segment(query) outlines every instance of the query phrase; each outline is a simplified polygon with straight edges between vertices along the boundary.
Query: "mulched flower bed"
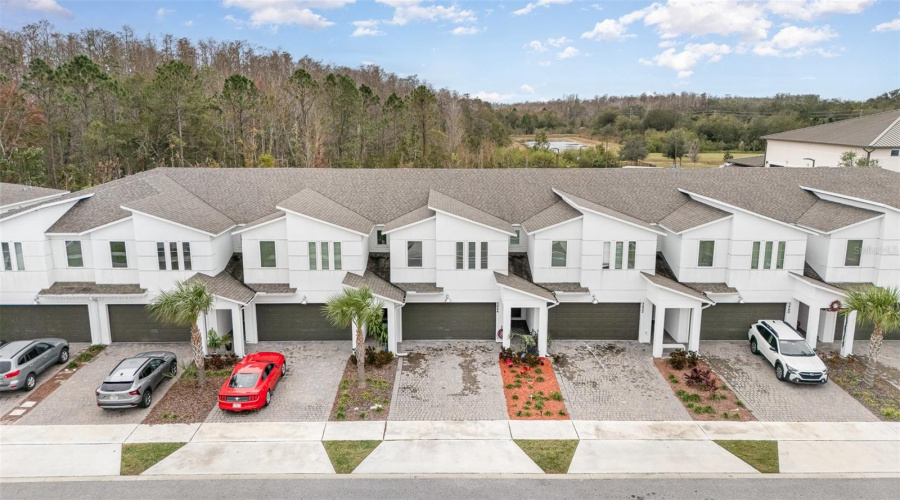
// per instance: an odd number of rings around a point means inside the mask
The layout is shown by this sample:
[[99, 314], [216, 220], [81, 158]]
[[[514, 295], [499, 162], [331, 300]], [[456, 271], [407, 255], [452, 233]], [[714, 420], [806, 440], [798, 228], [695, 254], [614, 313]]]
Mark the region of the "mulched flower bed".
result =
[[697, 360], [696, 369], [704, 372], [709, 369], [715, 383], [716, 390], [711, 390], [706, 386], [698, 384], [689, 385], [686, 375], [690, 375], [694, 368], [687, 366], [681, 369], [674, 369], [667, 359], [654, 359], [654, 363], [662, 375], [666, 379], [676, 396], [683, 404], [693, 420], [702, 421], [756, 421], [751, 411], [743, 405], [734, 393], [725, 386], [704, 360]]
[[569, 415], [564, 403], [556, 377], [549, 359], [541, 358], [541, 364], [531, 367], [522, 363], [518, 364], [500, 359], [499, 364], [502, 376], [509, 419], [517, 420], [569, 420]]
[[388, 417], [397, 368], [397, 360], [393, 359], [390, 363], [381, 366], [365, 363], [365, 375], [367, 382], [365, 389], [358, 389], [357, 367], [352, 357], [347, 362], [344, 373], [335, 398], [329, 420], [334, 421], [385, 421]]
[[[888, 381], [888, 373], [896, 370], [879, 363], [873, 387], [866, 387], [864, 381], [868, 360], [864, 357], [850, 356], [842, 359], [836, 352], [831, 354], [820, 355], [829, 370], [829, 382], [837, 384], [880, 419], [884, 421], [900, 421], [900, 390]], [[890, 373], [898, 378], [896, 373]]]
[[[197, 380], [194, 376], [184, 375], [175, 381], [163, 397], [152, 405], [151, 410], [142, 423], [149, 424], [203, 423], [217, 403], [218, 393], [221, 386], [230, 375], [231, 369], [212, 371], [207, 370], [204, 386], [197, 386]], [[173, 383], [169, 381], [163, 383]]]

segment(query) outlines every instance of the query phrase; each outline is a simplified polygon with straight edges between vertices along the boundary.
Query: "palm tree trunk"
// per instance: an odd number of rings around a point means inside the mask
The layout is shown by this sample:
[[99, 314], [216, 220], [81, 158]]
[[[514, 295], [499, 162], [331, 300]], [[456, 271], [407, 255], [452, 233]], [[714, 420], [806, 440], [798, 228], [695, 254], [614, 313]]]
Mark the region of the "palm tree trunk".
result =
[[196, 321], [191, 328], [191, 353], [193, 362], [197, 368], [197, 384], [202, 387], [205, 382], [205, 373], [202, 348], [202, 337]]
[[366, 389], [365, 368], [364, 369], [365, 358], [364, 339], [362, 326], [357, 323], [356, 346], [357, 368], [358, 387], [361, 389]]
[[883, 327], [876, 322], [869, 344], [868, 363], [865, 375], [864, 382], [865, 386], [871, 388], [874, 384], [877, 367], [878, 358], [883, 342]]

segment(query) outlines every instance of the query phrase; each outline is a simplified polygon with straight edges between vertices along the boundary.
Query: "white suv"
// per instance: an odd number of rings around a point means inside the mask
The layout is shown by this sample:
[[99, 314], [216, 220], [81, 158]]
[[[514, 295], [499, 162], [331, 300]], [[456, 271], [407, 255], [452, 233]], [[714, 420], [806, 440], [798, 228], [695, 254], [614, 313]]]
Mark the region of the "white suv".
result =
[[774, 320], [761, 320], [751, 326], [748, 335], [752, 354], [762, 354], [775, 368], [776, 377], [780, 380], [798, 383], [826, 383], [828, 379], [827, 368], [823, 362], [800, 334], [784, 321]]

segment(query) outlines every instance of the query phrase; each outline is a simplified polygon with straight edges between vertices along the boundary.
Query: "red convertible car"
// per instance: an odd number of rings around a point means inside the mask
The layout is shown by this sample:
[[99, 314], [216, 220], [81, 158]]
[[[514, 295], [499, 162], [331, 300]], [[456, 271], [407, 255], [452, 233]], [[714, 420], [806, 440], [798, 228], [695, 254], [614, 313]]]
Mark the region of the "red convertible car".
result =
[[259, 409], [269, 404], [275, 387], [283, 375], [285, 368], [285, 356], [275, 352], [259, 352], [248, 355], [235, 366], [230, 377], [221, 387], [218, 398], [218, 405], [220, 409], [230, 411], [242, 411]]

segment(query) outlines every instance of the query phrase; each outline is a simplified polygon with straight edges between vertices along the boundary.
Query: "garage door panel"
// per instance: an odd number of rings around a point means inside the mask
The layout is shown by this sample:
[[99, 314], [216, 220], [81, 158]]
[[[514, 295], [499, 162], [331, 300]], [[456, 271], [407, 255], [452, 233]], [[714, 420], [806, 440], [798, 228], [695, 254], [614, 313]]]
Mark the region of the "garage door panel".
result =
[[5, 305], [0, 307], [0, 340], [26, 340], [44, 337], [55, 337], [62, 338], [70, 342], [91, 342], [91, 333], [88, 309], [86, 305], [25, 305], [19, 306]]
[[108, 305], [108, 310], [111, 338], [113, 342], [190, 342], [190, 327], [186, 326], [165, 324], [152, 318], [145, 305], [135, 304], [127, 304], [125, 305]]
[[403, 340], [438, 340], [447, 339], [482, 340], [491, 340], [495, 338], [496, 315], [496, 303], [464, 303], [450, 304], [442, 303], [440, 304], [408, 304], [402, 309]]
[[551, 338], [562, 340], [637, 340], [640, 321], [640, 303], [612, 303], [590, 304], [581, 303], [573, 304], [564, 303], [549, 309], [548, 324]]
[[728, 304], [718, 304], [703, 310], [700, 336], [700, 340], [747, 340], [748, 331], [753, 324], [760, 320], [767, 319], [784, 320], [786, 303], [778, 303]]
[[322, 313], [323, 304], [257, 304], [256, 309], [258, 336], [260, 341], [292, 341], [305, 340], [328, 341], [339, 340], [344, 341], [351, 340], [350, 328], [338, 328], [329, 323]]
[[[858, 321], [856, 327], [854, 335], [854, 340], [869, 340], [873, 332], [874, 328], [874, 324]], [[839, 316], [835, 324], [835, 341], [843, 340], [844, 318]], [[900, 328], [897, 329], [884, 331], [883, 336], [884, 340], [900, 340]]]

